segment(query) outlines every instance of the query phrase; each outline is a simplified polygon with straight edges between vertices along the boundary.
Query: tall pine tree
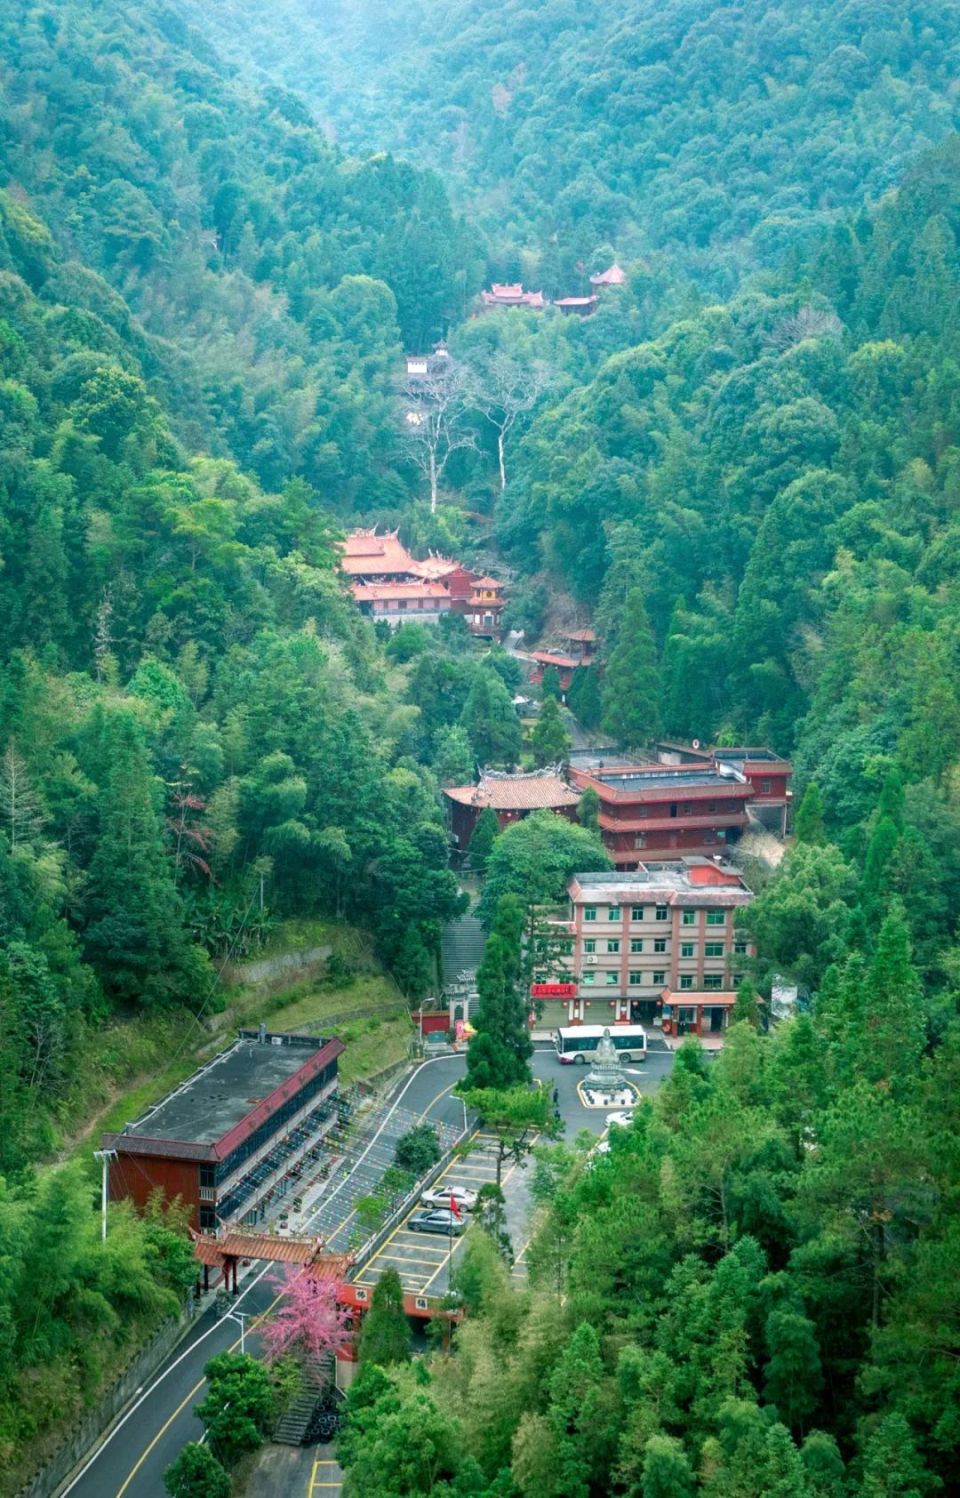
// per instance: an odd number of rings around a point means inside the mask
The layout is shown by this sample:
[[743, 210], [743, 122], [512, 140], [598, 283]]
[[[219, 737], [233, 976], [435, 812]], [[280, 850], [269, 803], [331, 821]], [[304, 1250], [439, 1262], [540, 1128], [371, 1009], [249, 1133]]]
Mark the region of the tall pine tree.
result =
[[207, 974], [207, 961], [188, 942], [183, 925], [182, 903], [174, 885], [173, 868], [164, 851], [158, 791], [140, 725], [131, 713], [123, 711], [102, 715], [98, 729], [103, 771], [97, 803], [98, 822], [95, 851], [89, 867], [88, 922], [83, 936], [87, 954], [97, 969], [106, 991], [119, 1003], [150, 1005], [167, 1002], [191, 1002], [198, 996]]
[[641, 589], [635, 586], [627, 595], [618, 640], [607, 665], [602, 694], [604, 730], [625, 748], [636, 748], [656, 738], [660, 731], [660, 677], [655, 644]]

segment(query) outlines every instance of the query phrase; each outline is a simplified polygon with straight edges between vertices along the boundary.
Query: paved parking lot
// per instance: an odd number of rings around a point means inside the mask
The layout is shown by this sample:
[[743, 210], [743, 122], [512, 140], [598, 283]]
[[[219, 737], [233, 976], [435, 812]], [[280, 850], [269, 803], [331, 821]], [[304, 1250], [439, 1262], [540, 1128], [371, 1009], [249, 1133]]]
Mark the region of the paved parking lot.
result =
[[[386, 1268], [396, 1268], [408, 1293], [438, 1296], [447, 1292], [451, 1267], [463, 1245], [464, 1235], [448, 1240], [445, 1236], [427, 1234], [410, 1229], [407, 1225], [418, 1206], [410, 1210], [356, 1277], [356, 1284], [373, 1286]], [[496, 1161], [493, 1136], [481, 1133], [473, 1137], [474, 1147], [466, 1158], [447, 1165], [436, 1183], [439, 1187], [461, 1185], [477, 1189], [496, 1180]], [[507, 1227], [514, 1241], [525, 1225], [528, 1197], [522, 1172], [516, 1165], [504, 1167], [501, 1184], [506, 1200]]]

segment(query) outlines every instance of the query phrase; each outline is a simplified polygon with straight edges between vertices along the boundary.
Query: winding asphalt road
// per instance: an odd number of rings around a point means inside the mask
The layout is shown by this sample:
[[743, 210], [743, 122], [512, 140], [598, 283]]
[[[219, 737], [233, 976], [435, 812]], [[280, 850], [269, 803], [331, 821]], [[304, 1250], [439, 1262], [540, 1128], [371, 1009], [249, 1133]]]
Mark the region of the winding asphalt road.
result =
[[[61, 1494], [73, 1498], [166, 1498], [162, 1475], [187, 1441], [200, 1439], [203, 1427], [192, 1412], [204, 1391], [203, 1367], [216, 1354], [239, 1348], [239, 1321], [217, 1317], [211, 1306], [200, 1315], [189, 1333]], [[426, 1062], [399, 1083], [377, 1130], [364, 1148], [349, 1176], [335, 1181], [318, 1206], [298, 1227], [303, 1232], [323, 1230], [331, 1248], [347, 1247], [346, 1222], [356, 1195], [372, 1190], [383, 1171], [383, 1148], [410, 1127], [412, 1113], [460, 1130], [463, 1120], [462, 1104], [449, 1091], [465, 1070], [463, 1056], [447, 1056]], [[265, 1312], [277, 1296], [272, 1284], [275, 1265], [252, 1266], [231, 1309], [253, 1318]], [[255, 1336], [249, 1337], [250, 1345], [256, 1349]]]
[[[202, 1427], [193, 1412], [204, 1391], [203, 1367], [213, 1355], [240, 1348], [239, 1323], [229, 1317], [217, 1318], [211, 1306], [201, 1314], [187, 1336], [61, 1493], [76, 1498], [166, 1498], [162, 1475], [187, 1441], [200, 1439]], [[463, 1104], [450, 1091], [465, 1070], [465, 1057], [448, 1055], [423, 1062], [409, 1077], [401, 1079], [349, 1174], [332, 1180], [330, 1188], [298, 1226], [299, 1232], [323, 1231], [329, 1247], [347, 1248], [353, 1200], [377, 1185], [392, 1141], [410, 1127], [411, 1115], [444, 1125], [451, 1136], [463, 1127]], [[558, 1088], [558, 1106], [567, 1127], [567, 1139], [585, 1127], [600, 1135], [606, 1123], [603, 1112], [586, 1112], [575, 1094], [582, 1068], [560, 1066], [551, 1048], [536, 1051], [532, 1069], [551, 1088]], [[244, 1279], [231, 1309], [253, 1319], [267, 1310], [277, 1297], [272, 1282], [274, 1265], [253, 1265]], [[643, 1092], [652, 1092], [672, 1065], [672, 1056], [651, 1052], [644, 1067], [629, 1070]], [[247, 1338], [252, 1350], [257, 1351], [256, 1333], [250, 1330]]]

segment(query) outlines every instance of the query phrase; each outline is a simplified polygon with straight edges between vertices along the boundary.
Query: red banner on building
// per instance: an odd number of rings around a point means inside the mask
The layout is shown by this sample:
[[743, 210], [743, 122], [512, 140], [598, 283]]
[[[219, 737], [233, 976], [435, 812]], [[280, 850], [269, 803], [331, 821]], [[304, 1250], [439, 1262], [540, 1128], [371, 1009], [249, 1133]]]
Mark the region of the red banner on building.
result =
[[577, 988], [575, 983], [559, 982], [557, 983], [532, 983], [530, 990], [531, 996], [537, 998], [555, 997], [560, 998], [570, 998], [576, 996]]

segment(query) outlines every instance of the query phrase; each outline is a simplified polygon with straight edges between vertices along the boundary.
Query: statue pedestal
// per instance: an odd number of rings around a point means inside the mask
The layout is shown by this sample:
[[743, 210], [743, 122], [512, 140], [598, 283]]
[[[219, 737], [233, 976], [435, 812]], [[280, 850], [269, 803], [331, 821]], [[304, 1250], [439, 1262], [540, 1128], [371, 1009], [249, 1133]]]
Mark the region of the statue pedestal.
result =
[[596, 1052], [593, 1066], [583, 1081], [578, 1084], [577, 1090], [584, 1108], [597, 1109], [631, 1108], [635, 1105], [639, 1097], [639, 1089], [624, 1077], [618, 1054], [610, 1036], [610, 1030], [606, 1028]]

